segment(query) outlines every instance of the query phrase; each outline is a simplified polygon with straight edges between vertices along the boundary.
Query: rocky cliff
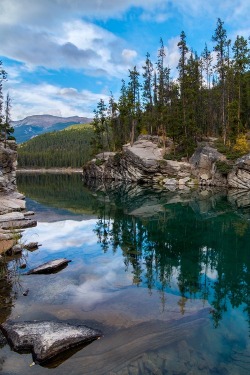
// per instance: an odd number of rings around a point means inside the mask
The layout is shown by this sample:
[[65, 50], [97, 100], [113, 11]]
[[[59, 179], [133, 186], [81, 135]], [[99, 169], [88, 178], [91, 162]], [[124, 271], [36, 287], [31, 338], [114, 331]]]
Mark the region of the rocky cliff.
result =
[[194, 185], [205, 186], [218, 186], [250, 189], [250, 154], [238, 159], [234, 165], [229, 162], [224, 155], [219, 152], [207, 142], [199, 146], [188, 162], [182, 161], [169, 160], [163, 157], [165, 152], [162, 148], [158, 146], [158, 140], [154, 137], [147, 137], [143, 136], [131, 146], [130, 144], [124, 145], [121, 153], [104, 152], [99, 154], [83, 168], [83, 173], [84, 179], [88, 181], [92, 179], [99, 180], [107, 180], [150, 183], [156, 186], [163, 186], [172, 191], [177, 188], [184, 189]]
[[16, 191], [16, 177], [17, 155], [17, 146], [15, 141], [8, 141], [5, 148], [3, 142], [0, 142], [0, 193], [7, 193], [11, 192]]
[[37, 225], [36, 221], [28, 218], [31, 213], [25, 212], [25, 203], [24, 196], [17, 192], [16, 181], [17, 151], [17, 146], [15, 141], [8, 141], [5, 148], [3, 142], [0, 142], [0, 254], [5, 252], [13, 248], [21, 237], [21, 229]]

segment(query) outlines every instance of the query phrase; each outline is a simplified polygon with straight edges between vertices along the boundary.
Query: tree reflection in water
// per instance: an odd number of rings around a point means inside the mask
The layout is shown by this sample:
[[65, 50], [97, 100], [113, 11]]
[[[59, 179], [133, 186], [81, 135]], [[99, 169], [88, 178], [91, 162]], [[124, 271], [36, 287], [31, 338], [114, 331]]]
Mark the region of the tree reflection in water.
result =
[[[185, 303], [188, 298], [199, 298], [209, 301], [213, 307], [212, 314], [216, 327], [230, 305], [234, 308], [243, 305], [249, 321], [250, 306], [249, 293], [250, 278], [249, 274], [250, 264], [249, 251], [250, 229], [247, 206], [243, 207], [237, 207], [237, 198], [233, 199], [224, 192], [197, 191], [191, 194], [158, 192], [158, 194], [148, 189], [135, 187], [127, 187], [123, 185], [113, 188], [99, 187], [95, 190], [99, 204], [99, 218], [97, 222], [95, 232], [105, 252], [112, 248], [115, 253], [120, 246], [124, 259], [125, 269], [131, 267], [133, 275], [133, 284], [140, 286], [147, 286], [150, 292], [155, 287], [161, 292], [172, 290], [180, 295], [179, 307], [183, 314], [185, 310]], [[165, 293], [161, 294], [163, 306]]]
[[210, 190], [187, 192], [183, 191], [173, 192], [155, 190], [144, 186], [112, 183], [82, 187], [81, 176], [54, 175], [39, 175], [27, 176], [23, 175], [18, 177], [18, 189], [41, 203], [46, 203], [59, 209], [62, 208], [80, 215], [85, 213], [98, 215], [95, 232], [104, 252], [121, 250], [124, 258], [124, 268], [132, 270], [134, 284], [143, 287], [147, 287], [151, 291], [155, 289], [159, 290], [164, 309], [165, 290], [180, 295], [179, 308], [184, 314], [186, 299], [197, 298], [208, 300], [213, 307], [212, 315], [216, 327], [229, 307], [237, 308], [242, 305], [250, 322], [250, 276], [249, 272], [250, 266], [249, 250], [250, 236], [250, 192]]

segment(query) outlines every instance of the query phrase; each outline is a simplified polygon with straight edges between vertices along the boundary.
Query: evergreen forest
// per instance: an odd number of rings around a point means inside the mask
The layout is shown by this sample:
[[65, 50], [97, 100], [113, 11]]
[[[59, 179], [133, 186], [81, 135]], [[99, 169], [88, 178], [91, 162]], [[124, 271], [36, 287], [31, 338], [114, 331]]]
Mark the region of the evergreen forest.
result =
[[139, 134], [160, 135], [164, 144], [167, 137], [171, 137], [174, 142], [174, 154], [188, 157], [193, 153], [198, 141], [205, 137], [216, 137], [227, 150], [243, 152], [248, 151], [246, 135], [250, 125], [250, 57], [249, 40], [238, 34], [234, 41], [229, 39], [223, 21], [219, 18], [212, 38], [213, 46], [212, 51], [205, 44], [203, 52], [199, 55], [188, 46], [185, 33], [181, 32], [178, 44], [179, 54], [179, 60], [177, 68], [178, 76], [173, 79], [166, 57], [164, 43], [161, 38], [156, 63], [152, 62], [148, 52], [144, 64], [140, 70], [135, 66], [129, 73], [127, 80], [122, 80], [120, 95], [117, 102], [111, 92], [109, 103], [105, 103], [103, 99], [98, 102], [93, 123], [95, 132], [94, 145], [96, 153], [103, 150], [119, 151], [123, 144], [130, 142], [131, 146]]
[[89, 124], [79, 124], [70, 126], [63, 130], [46, 133], [33, 138], [30, 140], [20, 145], [18, 149], [18, 166], [21, 168], [51, 168], [70, 167], [74, 168], [81, 167], [91, 158], [91, 140], [93, 136], [93, 127]]

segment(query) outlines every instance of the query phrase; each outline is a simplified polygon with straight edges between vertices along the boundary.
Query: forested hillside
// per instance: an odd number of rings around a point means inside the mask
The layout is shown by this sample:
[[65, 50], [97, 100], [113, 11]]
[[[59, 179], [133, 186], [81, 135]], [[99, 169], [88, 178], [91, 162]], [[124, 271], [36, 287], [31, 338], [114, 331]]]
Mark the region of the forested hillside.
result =
[[36, 137], [20, 145], [18, 149], [18, 164], [19, 168], [40, 168], [71, 167], [73, 168], [82, 167], [84, 163], [91, 159], [91, 140], [93, 136], [93, 127], [89, 124], [80, 124], [78, 125], [73, 125], [63, 130], [44, 134]]
[[12, 121], [11, 124], [14, 128], [15, 136], [17, 143], [21, 143], [25, 142], [34, 137], [45, 133], [50, 132], [62, 130], [71, 125], [75, 124], [90, 123], [91, 119], [84, 117], [73, 116], [69, 117], [61, 117], [49, 115], [34, 115], [26, 117], [22, 120], [16, 121]]
[[157, 61], [153, 63], [148, 52], [142, 69], [135, 67], [129, 71], [128, 80], [122, 80], [120, 95], [117, 101], [111, 96], [108, 104], [101, 99], [97, 105], [94, 121], [95, 135], [95, 150], [99, 152], [104, 149], [113, 151], [121, 149], [122, 145], [130, 141], [131, 145], [139, 134], [156, 134], [162, 136], [163, 144], [167, 137], [171, 137], [174, 142], [174, 155], [189, 157], [193, 152], [198, 140], [208, 136], [220, 137], [222, 142], [227, 148], [232, 150], [242, 148], [246, 151], [247, 147], [245, 136], [250, 127], [250, 58], [249, 39], [239, 35], [233, 40], [229, 39], [223, 22], [218, 18], [215, 31], [211, 38], [213, 45], [210, 51], [206, 44], [200, 56], [189, 47], [184, 31], [181, 32], [178, 44], [179, 53], [178, 76], [173, 78], [165, 53], [165, 47], [161, 38]]

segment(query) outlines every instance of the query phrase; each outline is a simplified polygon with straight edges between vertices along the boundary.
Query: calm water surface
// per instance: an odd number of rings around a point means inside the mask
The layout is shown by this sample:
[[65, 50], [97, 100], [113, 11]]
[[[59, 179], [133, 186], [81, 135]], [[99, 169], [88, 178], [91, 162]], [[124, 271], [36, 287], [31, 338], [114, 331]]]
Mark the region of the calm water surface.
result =
[[[163, 192], [140, 186], [100, 186], [84, 187], [80, 175], [19, 175], [17, 188], [26, 195], [28, 209], [36, 211], [37, 227], [25, 231], [23, 242], [38, 241], [42, 246], [34, 252], [27, 252], [22, 260], [15, 259], [14, 264], [20, 276], [15, 275], [9, 283], [0, 282], [0, 322], [7, 319], [22, 320], [50, 320], [83, 323], [103, 331], [104, 337], [99, 340], [51, 365], [53, 368], [30, 366], [32, 358], [30, 354], [19, 354], [12, 351], [0, 336], [0, 373], [7, 375], [45, 374], [58, 375], [109, 374], [124, 375], [165, 374], [170, 375], [193, 374], [223, 374], [250, 374], [250, 273], [250, 193], [226, 191]], [[59, 273], [49, 275], [21, 275], [26, 271], [44, 262], [64, 256], [73, 261]], [[27, 270], [20, 270], [17, 266], [26, 261]], [[29, 289], [29, 296], [23, 296], [23, 291]]]

